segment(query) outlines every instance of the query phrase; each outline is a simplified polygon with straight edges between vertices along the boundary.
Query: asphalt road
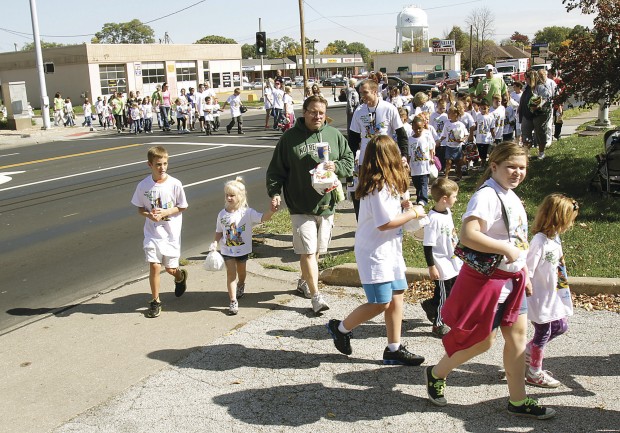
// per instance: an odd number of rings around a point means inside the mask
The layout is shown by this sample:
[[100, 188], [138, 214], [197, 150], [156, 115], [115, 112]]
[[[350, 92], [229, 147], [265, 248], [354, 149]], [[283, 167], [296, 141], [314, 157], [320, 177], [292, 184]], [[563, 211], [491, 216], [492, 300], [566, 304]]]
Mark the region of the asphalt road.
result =
[[[280, 133], [263, 129], [263, 115], [246, 116], [244, 124], [246, 135], [220, 133], [210, 137], [195, 133], [181, 135], [156, 132], [152, 135], [98, 134], [96, 138], [86, 138], [17, 148], [2, 155], [0, 170], [22, 172], [14, 174], [11, 181], [0, 185], [0, 213], [2, 224], [0, 235], [0, 262], [4, 271], [0, 286], [0, 333], [21, 323], [34, 320], [51, 311], [65, 307], [144, 276], [148, 271], [141, 248], [143, 222], [130, 202], [137, 183], [149, 174], [145, 159], [147, 149], [154, 145], [164, 145], [170, 154], [169, 173], [183, 181], [190, 208], [185, 212], [182, 239], [182, 257], [199, 257], [212, 239], [216, 216], [223, 206], [223, 182], [238, 175], [243, 176], [247, 184], [250, 206], [263, 211], [269, 205], [264, 183], [265, 171]], [[343, 127], [345, 120], [343, 108], [333, 108], [329, 113], [336, 127]]]

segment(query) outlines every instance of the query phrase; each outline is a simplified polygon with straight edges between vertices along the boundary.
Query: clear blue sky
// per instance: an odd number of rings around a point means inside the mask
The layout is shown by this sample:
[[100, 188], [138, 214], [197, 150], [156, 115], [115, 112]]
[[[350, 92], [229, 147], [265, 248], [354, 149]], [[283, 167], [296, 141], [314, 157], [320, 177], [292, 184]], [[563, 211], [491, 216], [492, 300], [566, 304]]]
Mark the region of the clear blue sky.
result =
[[[82, 0], [63, 0], [59, 1], [37, 0], [40, 33], [43, 40], [50, 42], [75, 43], [89, 42], [92, 34], [100, 30], [105, 22], [125, 22], [136, 18], [144, 22], [156, 20], [148, 24], [154, 29], [156, 39], [163, 38], [166, 31], [173, 43], [192, 43], [206, 35], [213, 34], [233, 38], [239, 43], [254, 43], [254, 35], [258, 28], [258, 19], [262, 17], [262, 26], [270, 38], [290, 37], [299, 40], [299, 9], [297, 0], [266, 1], [262, 0], [213, 1], [185, 0], [170, 1], [158, 0], [143, 1], [111, 0], [90, 2]], [[342, 39], [348, 42], [362, 42], [372, 50], [392, 50], [395, 44], [396, 17], [403, 7], [414, 4], [427, 11], [430, 37], [442, 37], [455, 24], [467, 31], [465, 20], [472, 10], [487, 6], [495, 16], [495, 40], [499, 41], [518, 31], [532, 38], [536, 31], [548, 26], [560, 26], [573, 27], [578, 24], [592, 27], [592, 17], [576, 11], [567, 14], [561, 0], [519, 0], [515, 1], [497, 0], [492, 1], [480, 0], [414, 0], [407, 2], [372, 0], [309, 0], [304, 3], [306, 37], [318, 39], [317, 49], [323, 49], [331, 40]], [[19, 50], [25, 43], [32, 41], [32, 27], [29, 0], [18, 0], [3, 5], [0, 23], [0, 52], [14, 51], [16, 43]]]

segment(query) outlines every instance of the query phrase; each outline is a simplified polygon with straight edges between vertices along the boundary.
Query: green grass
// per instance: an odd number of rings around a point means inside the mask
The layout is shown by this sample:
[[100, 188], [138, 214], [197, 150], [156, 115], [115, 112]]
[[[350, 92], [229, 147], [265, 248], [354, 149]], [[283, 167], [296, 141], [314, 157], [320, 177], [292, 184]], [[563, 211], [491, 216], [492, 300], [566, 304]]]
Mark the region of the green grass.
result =
[[254, 228], [254, 234], [263, 234], [267, 233], [276, 234], [288, 234], [292, 232], [292, 227], [290, 219], [290, 215], [288, 209], [284, 209], [275, 213], [271, 219]]

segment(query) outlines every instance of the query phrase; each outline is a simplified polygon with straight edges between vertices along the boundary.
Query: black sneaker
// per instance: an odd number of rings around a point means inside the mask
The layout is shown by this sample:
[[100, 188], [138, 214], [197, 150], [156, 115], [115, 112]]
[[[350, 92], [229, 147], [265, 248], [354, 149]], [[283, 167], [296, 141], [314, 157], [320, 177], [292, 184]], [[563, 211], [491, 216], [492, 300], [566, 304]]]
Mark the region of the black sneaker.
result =
[[399, 365], [418, 366], [424, 362], [425, 358], [422, 356], [416, 355], [412, 353], [407, 350], [406, 346], [401, 344], [397, 350], [393, 352], [386, 347], [383, 354], [383, 365]]
[[444, 396], [445, 389], [446, 385], [446, 379], [436, 379], [432, 374], [432, 370], [434, 366], [428, 366], [424, 371], [424, 379], [426, 383], [427, 393], [429, 400], [434, 404], [438, 406], [447, 406], [447, 401]]
[[230, 134], [231, 128], [227, 126], [226, 129], [228, 134]]
[[152, 318], [158, 317], [160, 315], [161, 311], [161, 302], [158, 302], [154, 300], [152, 300], [149, 305], [149, 309], [147, 313], [147, 317]]
[[342, 353], [346, 355], [352, 355], [352, 349], [350, 343], [351, 335], [350, 331], [348, 334], [344, 334], [338, 330], [339, 325], [340, 321], [335, 319], [331, 319], [326, 326], [329, 333], [332, 337], [334, 342], [335, 347]]
[[553, 408], [547, 408], [543, 406], [539, 405], [537, 400], [527, 397], [525, 403], [519, 406], [515, 406], [509, 401], [507, 409], [509, 413], [518, 416], [533, 418], [540, 420], [548, 419], [554, 417], [556, 412]]
[[422, 309], [423, 309], [426, 314], [427, 319], [432, 323], [434, 324], [437, 318], [437, 307], [433, 302], [432, 298], [431, 298], [424, 300], [421, 304]]
[[185, 293], [186, 289], [186, 284], [188, 276], [188, 272], [184, 269], [180, 269], [180, 270], [183, 275], [183, 279], [179, 282], [175, 281], [175, 295], [176, 297], [180, 297]]

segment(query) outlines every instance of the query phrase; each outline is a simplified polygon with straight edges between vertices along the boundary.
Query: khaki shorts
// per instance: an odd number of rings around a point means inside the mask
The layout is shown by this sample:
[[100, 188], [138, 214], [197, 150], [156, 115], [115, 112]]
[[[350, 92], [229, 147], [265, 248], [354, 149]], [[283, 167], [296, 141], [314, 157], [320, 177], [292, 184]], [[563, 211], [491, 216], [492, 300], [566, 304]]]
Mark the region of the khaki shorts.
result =
[[331, 239], [334, 218], [334, 214], [327, 216], [320, 216], [301, 214], [292, 214], [291, 218], [293, 234], [293, 246], [295, 254], [308, 254], [323, 253], [327, 252], [328, 246]]

